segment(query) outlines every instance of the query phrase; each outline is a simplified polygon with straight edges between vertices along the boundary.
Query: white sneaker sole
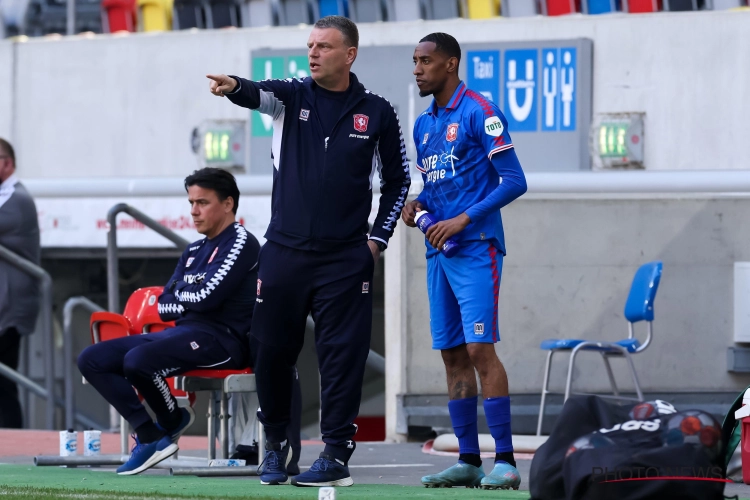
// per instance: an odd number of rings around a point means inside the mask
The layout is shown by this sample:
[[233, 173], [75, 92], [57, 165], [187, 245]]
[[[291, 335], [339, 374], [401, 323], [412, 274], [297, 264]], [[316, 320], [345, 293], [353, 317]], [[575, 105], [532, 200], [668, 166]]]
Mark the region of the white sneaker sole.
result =
[[130, 471], [118, 472], [117, 475], [134, 475], [144, 471], [150, 468], [173, 455], [178, 451], [179, 447], [175, 444], [171, 444], [163, 450], [154, 454], [143, 464], [139, 467]]
[[333, 486], [340, 486], [345, 487], [353, 485], [353, 479], [350, 477], [339, 479], [339, 480], [324, 482], [301, 482], [295, 481], [293, 484], [297, 486], [318, 487]]
[[282, 482], [275, 481], [273, 482], [266, 482], [261, 480], [261, 484], [264, 485], [286, 485], [290, 484], [290, 480], [288, 478], [286, 481]]

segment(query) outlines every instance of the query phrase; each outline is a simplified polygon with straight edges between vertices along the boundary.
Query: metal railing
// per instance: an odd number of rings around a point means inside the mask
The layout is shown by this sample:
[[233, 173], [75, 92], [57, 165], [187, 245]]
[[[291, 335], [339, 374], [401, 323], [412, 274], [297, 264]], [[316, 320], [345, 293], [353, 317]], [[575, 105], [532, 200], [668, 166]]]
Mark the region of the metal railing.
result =
[[[64, 349], [63, 360], [64, 392], [65, 396], [65, 427], [69, 429], [74, 427], [75, 413], [75, 408], [73, 384], [73, 339], [72, 326], [73, 312], [78, 307], [82, 307], [91, 313], [105, 310], [87, 298], [82, 296], [69, 298], [66, 302], [63, 309], [63, 351]], [[95, 428], [100, 428], [100, 426], [95, 426]]]
[[[178, 248], [182, 249], [188, 246], [190, 242], [181, 237], [136, 208], [124, 203], [120, 203], [112, 207], [107, 214], [108, 229], [107, 246], [107, 274], [108, 308], [110, 312], [118, 312], [120, 308], [119, 285], [119, 263], [117, 243], [117, 216], [121, 213], [125, 213], [174, 243]], [[128, 452], [128, 423], [124, 418], [120, 417], [121, 453], [125, 456]]]
[[[34, 277], [40, 282], [41, 296], [41, 318], [43, 333], [42, 347], [44, 366], [45, 388], [40, 392], [41, 387], [3, 364], [2, 366], [8, 370], [1, 370], [5, 376], [12, 379], [40, 397], [47, 399], [45, 422], [46, 429], [54, 430], [55, 403], [54, 386], [54, 344], [52, 318], [52, 281], [50, 275], [41, 267], [21, 257], [4, 246], [0, 245], [0, 258], [8, 262], [25, 273]], [[13, 374], [7, 372], [12, 370]]]

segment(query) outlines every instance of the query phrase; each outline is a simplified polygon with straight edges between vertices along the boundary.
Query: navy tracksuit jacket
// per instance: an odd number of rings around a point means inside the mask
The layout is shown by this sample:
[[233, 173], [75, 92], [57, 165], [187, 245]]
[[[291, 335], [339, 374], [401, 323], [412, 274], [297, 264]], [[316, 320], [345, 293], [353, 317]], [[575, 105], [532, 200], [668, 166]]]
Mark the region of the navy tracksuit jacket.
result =
[[[260, 260], [256, 303], [251, 332], [257, 345], [256, 372], [261, 411], [268, 442], [280, 443], [285, 439], [294, 364], [302, 346], [306, 318], [311, 312], [316, 328], [316, 349], [321, 377], [321, 431], [327, 453], [346, 463], [354, 449], [355, 419], [358, 414], [365, 363], [369, 351], [372, 317], [372, 278], [375, 261], [366, 242], [368, 238], [386, 245], [394, 230], [410, 186], [409, 166], [397, 113], [386, 99], [370, 92], [350, 72], [350, 87], [335, 106], [311, 78], [253, 82], [233, 76], [239, 84], [228, 98], [234, 103], [272, 116], [274, 172], [272, 214]], [[368, 217], [371, 211], [373, 178], [378, 174], [381, 179], [381, 199], [375, 222], [368, 235]], [[336, 118], [332, 131], [325, 130], [322, 122], [331, 123]]]

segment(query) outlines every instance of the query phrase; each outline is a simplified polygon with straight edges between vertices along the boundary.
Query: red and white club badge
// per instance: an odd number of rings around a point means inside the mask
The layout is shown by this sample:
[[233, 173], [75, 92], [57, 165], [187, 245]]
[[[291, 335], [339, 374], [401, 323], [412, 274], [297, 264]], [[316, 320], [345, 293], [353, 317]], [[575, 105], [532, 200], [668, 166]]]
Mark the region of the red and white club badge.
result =
[[369, 118], [367, 115], [359, 114], [355, 114], [353, 118], [354, 118], [354, 129], [359, 132], [366, 132], [368, 126]]
[[457, 133], [459, 125], [458, 123], [453, 123], [447, 126], [446, 139], [448, 142], [452, 142], [456, 140], [457, 138]]
[[257, 293], [258, 297], [260, 295], [262, 282], [259, 278], [257, 281]]

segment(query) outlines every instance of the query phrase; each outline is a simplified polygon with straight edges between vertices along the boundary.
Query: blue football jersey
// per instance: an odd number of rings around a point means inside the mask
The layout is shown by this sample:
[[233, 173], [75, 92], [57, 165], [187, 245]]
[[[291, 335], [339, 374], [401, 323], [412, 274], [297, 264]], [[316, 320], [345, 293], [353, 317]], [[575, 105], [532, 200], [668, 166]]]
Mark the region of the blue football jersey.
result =
[[[417, 169], [421, 172], [424, 182], [424, 188], [417, 199], [439, 220], [446, 220], [467, 212], [472, 221], [464, 230], [453, 237], [457, 242], [483, 240], [493, 241], [501, 252], [505, 253], [504, 237], [500, 210], [495, 210], [482, 217], [472, 213], [472, 208], [487, 198], [498, 186], [501, 181], [499, 170], [492, 160], [493, 155], [513, 148], [506, 119], [496, 105], [470, 89], [461, 81], [445, 109], [438, 109], [434, 100], [429, 108], [418, 117], [414, 127], [414, 141], [417, 152]], [[514, 175], [524, 176], [513, 154], [513, 162], [509, 162], [507, 167]], [[436, 252], [428, 243], [428, 256]]]

